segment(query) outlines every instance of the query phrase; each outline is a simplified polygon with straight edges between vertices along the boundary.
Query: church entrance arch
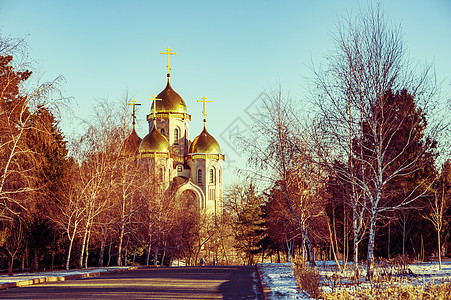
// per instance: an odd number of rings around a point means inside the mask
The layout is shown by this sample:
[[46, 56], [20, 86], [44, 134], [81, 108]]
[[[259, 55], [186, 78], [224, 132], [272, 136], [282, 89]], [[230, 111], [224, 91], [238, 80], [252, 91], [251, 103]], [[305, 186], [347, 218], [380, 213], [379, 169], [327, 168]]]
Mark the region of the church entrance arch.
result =
[[183, 191], [179, 197], [179, 198], [184, 206], [185, 206], [189, 209], [194, 209], [199, 210], [199, 204], [200, 204], [197, 196], [193, 190], [189, 189]]
[[199, 210], [201, 209], [205, 209], [206, 205], [205, 197], [204, 194], [200, 188], [196, 185], [195, 185], [190, 181], [180, 186], [176, 193], [176, 198], [180, 201], [185, 202], [186, 200], [186, 204], [192, 206], [196, 206]]

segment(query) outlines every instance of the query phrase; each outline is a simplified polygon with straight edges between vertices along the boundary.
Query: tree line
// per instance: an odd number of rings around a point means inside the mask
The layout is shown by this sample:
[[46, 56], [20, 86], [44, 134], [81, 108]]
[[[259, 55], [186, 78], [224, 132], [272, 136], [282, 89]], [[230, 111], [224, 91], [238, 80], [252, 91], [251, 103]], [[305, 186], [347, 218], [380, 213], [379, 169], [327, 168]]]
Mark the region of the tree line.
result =
[[239, 147], [245, 148], [251, 170], [239, 170], [249, 176], [250, 181], [229, 186], [225, 194], [223, 213], [215, 217], [201, 212], [189, 192], [175, 200], [162, 184], [153, 164], [139, 164], [128, 151], [127, 138], [130, 134], [130, 115], [127, 111], [127, 97], [118, 106], [99, 101], [93, 119], [83, 123], [83, 133], [67, 141], [59, 127], [58, 114], [66, 100], [58, 90], [63, 78], [32, 86], [28, 82], [32, 75], [24, 41], [0, 36], [0, 250], [2, 266], [12, 272], [13, 268], [37, 270], [43, 268], [84, 268], [95, 266], [139, 264], [146, 265], [197, 264], [201, 259], [222, 264], [252, 264], [258, 261], [284, 261], [301, 254], [313, 265], [317, 259], [335, 259], [343, 269], [350, 260], [357, 267], [361, 260], [367, 260], [367, 272], [371, 275], [377, 257], [411, 256], [422, 259], [450, 254], [451, 161], [449, 154], [449, 108], [444, 108], [444, 119], [435, 110], [444, 100], [437, 98], [437, 88], [431, 66], [426, 66], [422, 71], [413, 70], [407, 58], [400, 27], [389, 27], [379, 6], [342, 19], [335, 36], [336, 47], [328, 56], [325, 64], [313, 70], [311, 106], [307, 112], [305, 103], [291, 97], [280, 88], [266, 93], [250, 121], [253, 137], [241, 137]]
[[32, 76], [27, 60], [26, 45], [22, 39], [0, 37], [0, 247], [1, 264], [11, 274], [14, 268], [37, 270], [44, 268], [85, 268], [92, 266], [139, 264], [169, 265], [176, 259], [182, 259], [187, 266], [199, 262], [201, 249], [207, 249], [207, 241], [218, 249], [219, 221], [202, 214], [188, 195], [176, 201], [161, 182], [153, 164], [137, 163], [133, 153], [128, 152], [127, 138], [130, 134], [130, 114], [126, 111], [128, 99], [119, 105], [111, 105], [106, 101], [99, 102], [95, 109], [95, 116], [81, 125], [82, 133], [77, 137], [71, 137], [68, 142], [61, 131], [57, 116], [67, 100], [60, 94], [58, 85], [63, 77], [34, 87], [26, 81]]
[[[292, 254], [294, 240], [312, 265], [316, 258], [322, 258], [314, 252], [326, 246], [329, 252], [329, 258], [335, 258], [344, 269], [347, 261], [353, 261], [357, 273], [359, 261], [365, 258], [368, 277], [372, 275], [376, 257], [391, 257], [409, 254], [421, 260], [436, 254], [440, 260], [444, 241], [449, 256], [450, 202], [449, 110], [446, 106], [449, 99], [439, 98], [432, 66], [428, 65], [421, 69], [413, 67], [407, 56], [400, 26], [389, 26], [381, 6], [360, 10], [356, 16], [348, 15], [340, 20], [334, 38], [336, 47], [327, 56], [324, 64], [319, 67], [312, 65], [311, 96], [310, 106], [293, 98], [281, 88], [267, 92], [260, 100], [256, 112], [251, 118], [252, 136], [241, 137], [241, 146], [245, 148], [252, 170], [241, 170], [253, 180], [259, 180], [266, 189], [268, 198], [262, 209], [265, 213], [269, 241], [274, 241], [274, 232], [285, 239], [285, 251]], [[291, 223], [295, 229], [291, 235], [285, 226]]]

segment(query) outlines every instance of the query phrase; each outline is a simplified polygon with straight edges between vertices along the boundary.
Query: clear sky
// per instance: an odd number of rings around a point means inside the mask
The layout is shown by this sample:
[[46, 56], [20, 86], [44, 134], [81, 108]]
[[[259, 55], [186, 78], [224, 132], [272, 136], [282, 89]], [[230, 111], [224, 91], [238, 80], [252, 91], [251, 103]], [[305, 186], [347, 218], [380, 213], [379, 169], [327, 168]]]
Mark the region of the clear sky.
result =
[[[233, 167], [239, 167], [244, 156], [235, 151], [228, 140], [230, 129], [245, 128], [246, 115], [254, 100], [266, 89], [280, 85], [301, 103], [306, 97], [306, 78], [311, 78], [310, 63], [320, 64], [328, 51], [334, 48], [331, 34], [336, 32], [337, 19], [349, 12], [356, 12], [359, 5], [364, 7], [371, 2], [351, 0], [242, 1], [111, 1], [64, 1], [0, 0], [0, 31], [2, 36], [25, 37], [31, 57], [36, 63], [42, 80], [50, 80], [61, 74], [67, 79], [62, 88], [64, 95], [72, 98], [73, 116], [88, 119], [98, 98], [113, 102], [121, 100], [126, 93], [142, 105], [137, 110], [137, 133], [144, 138], [148, 129], [145, 117], [150, 111], [151, 102], [147, 98], [159, 93], [165, 86], [167, 57], [159, 53], [170, 47], [177, 55], [171, 57], [171, 85], [187, 103], [192, 118], [190, 133], [191, 140], [202, 131], [202, 104], [195, 102], [205, 96], [214, 103], [207, 105], [207, 129], [218, 141], [227, 158], [224, 172], [226, 184], [235, 181]], [[381, 0], [387, 18], [402, 25], [405, 42], [413, 60], [419, 62], [434, 61], [438, 79], [449, 93], [451, 86], [451, 0]], [[66, 135], [71, 135], [71, 128], [77, 128], [79, 121], [61, 120]]]

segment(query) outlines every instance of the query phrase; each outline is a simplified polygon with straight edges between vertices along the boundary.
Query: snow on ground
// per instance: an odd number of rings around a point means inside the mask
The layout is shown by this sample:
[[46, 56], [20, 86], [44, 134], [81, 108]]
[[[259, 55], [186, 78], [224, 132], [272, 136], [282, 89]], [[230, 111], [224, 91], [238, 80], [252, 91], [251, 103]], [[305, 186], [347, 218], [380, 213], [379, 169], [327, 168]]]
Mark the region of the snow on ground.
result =
[[[278, 264], [272, 263], [258, 265], [262, 280], [271, 290], [271, 299], [310, 299], [307, 293], [298, 289], [294, 274], [293, 268], [291, 263], [282, 263]], [[331, 292], [332, 290], [345, 289], [351, 290], [357, 288], [369, 287], [371, 285], [365, 281], [366, 270], [362, 264], [360, 271], [362, 283], [358, 285], [347, 285], [351, 282], [347, 279], [353, 275], [353, 263], [347, 263], [346, 271], [342, 274], [334, 261], [318, 261], [316, 269], [320, 272], [322, 280], [322, 292]], [[410, 270], [409, 275], [403, 276], [393, 276], [399, 279], [404, 284], [421, 285], [439, 283], [447, 281], [451, 281], [451, 261], [442, 262], [442, 268], [440, 271], [438, 262], [414, 263], [407, 266], [408, 270]], [[375, 272], [385, 270], [380, 267]]]
[[263, 263], [258, 265], [262, 281], [271, 289], [271, 299], [310, 299], [307, 293], [298, 289], [297, 283], [294, 275], [294, 271], [291, 263], [281, 263], [277, 264], [273, 263]]
[[[375, 275], [381, 275], [384, 273], [391, 273], [392, 282], [397, 282], [397, 284], [412, 285], [439, 284], [446, 281], [451, 281], [451, 261], [447, 261], [442, 263], [442, 268], [440, 271], [438, 262], [419, 262], [407, 265], [405, 271], [406, 274], [402, 275], [396, 275], [397, 267], [380, 264], [375, 268]], [[348, 280], [354, 275], [354, 267], [353, 263], [348, 263], [344, 272], [339, 272], [337, 265], [334, 261], [329, 261], [325, 262], [318, 262], [318, 269], [322, 277], [322, 292], [329, 292], [336, 290], [346, 289], [351, 292], [354, 289], [367, 288], [371, 287], [371, 284], [365, 281], [366, 271], [365, 266], [361, 265], [359, 269], [361, 283], [357, 285], [352, 280]]]
[[0, 284], [16, 282], [24, 281], [42, 278], [53, 277], [64, 277], [72, 275], [88, 274], [93, 273], [99, 273], [123, 270], [131, 268], [124, 265], [124, 267], [117, 267], [99, 268], [81, 269], [71, 270], [65, 271], [67, 270], [56, 271], [25, 273], [18, 273], [11, 276], [6, 275], [8, 274], [0, 275]]
[[[307, 300], [311, 299], [306, 291], [299, 290], [294, 275], [294, 271], [291, 263], [264, 263], [258, 265], [261, 278], [265, 285], [271, 289], [270, 299], [296, 299]], [[403, 277], [403, 284], [409, 284], [422, 285], [426, 283], [439, 283], [445, 281], [451, 281], [451, 261], [442, 262], [442, 270], [439, 270], [439, 266], [437, 262], [417, 263], [411, 264], [407, 266], [411, 274]], [[0, 275], [0, 284], [5, 284], [42, 278], [51, 277], [64, 277], [72, 275], [99, 273], [124, 270], [131, 268], [124, 265], [124, 267], [92, 268], [90, 269], [46, 272], [24, 273], [19, 273], [12, 276]], [[348, 278], [352, 276], [353, 272], [353, 263], [348, 263], [345, 273], [340, 273], [335, 261], [317, 261], [317, 268], [321, 275], [323, 285], [322, 290], [328, 292], [342, 288], [341, 284], [349, 283]], [[361, 270], [362, 280], [364, 280], [365, 270], [361, 265]], [[361, 283], [358, 287], [364, 287], [368, 283]], [[356, 285], [348, 288], [356, 288]], [[383, 270], [381, 267], [376, 270]], [[254, 285], [255, 289], [258, 286]], [[256, 275], [254, 277], [256, 282]]]

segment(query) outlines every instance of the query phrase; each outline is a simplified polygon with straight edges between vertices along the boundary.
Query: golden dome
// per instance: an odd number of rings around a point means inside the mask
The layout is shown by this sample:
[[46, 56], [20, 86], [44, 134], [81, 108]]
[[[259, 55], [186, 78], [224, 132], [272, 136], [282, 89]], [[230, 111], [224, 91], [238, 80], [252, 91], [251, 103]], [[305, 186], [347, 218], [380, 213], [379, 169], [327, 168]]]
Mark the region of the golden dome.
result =
[[149, 152], [168, 152], [169, 150], [169, 143], [166, 137], [159, 132], [156, 128], [155, 124], [154, 123], [154, 127], [150, 133], [146, 135], [142, 141], [141, 142], [139, 147], [139, 151], [140, 153]]
[[186, 105], [184, 101], [180, 95], [172, 89], [168, 78], [167, 84], [164, 90], [158, 94], [157, 99], [163, 99], [156, 101], [156, 112], [169, 112], [186, 113]]
[[137, 134], [134, 128], [133, 129], [130, 135], [125, 139], [121, 153], [123, 155], [133, 155], [138, 153], [138, 151], [140, 144], [142, 140]]
[[189, 149], [189, 153], [209, 153], [220, 154], [220, 148], [218, 143], [215, 138], [208, 133], [204, 124], [204, 128], [200, 135], [195, 138], [191, 144]]

